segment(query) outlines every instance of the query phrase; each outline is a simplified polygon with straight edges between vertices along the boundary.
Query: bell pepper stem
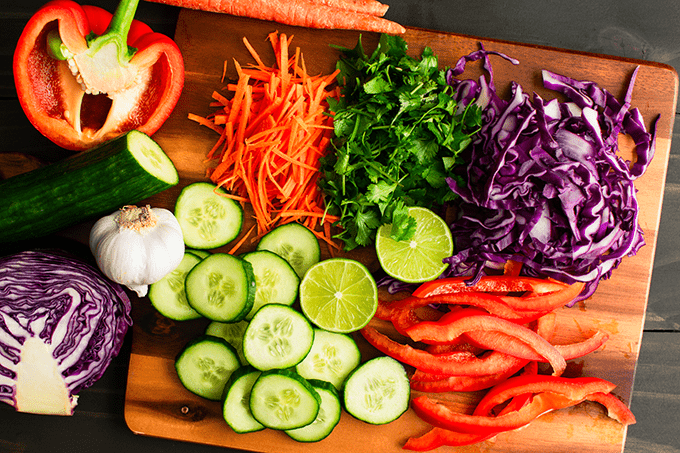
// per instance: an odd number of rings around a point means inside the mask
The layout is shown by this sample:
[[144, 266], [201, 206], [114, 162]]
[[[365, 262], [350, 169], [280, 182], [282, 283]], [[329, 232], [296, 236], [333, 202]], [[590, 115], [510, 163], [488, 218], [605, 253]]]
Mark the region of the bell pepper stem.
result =
[[60, 60], [66, 60], [72, 57], [73, 53], [69, 51], [63, 42], [59, 34], [58, 29], [54, 29], [49, 32], [47, 36], [47, 51], [50, 56], [55, 59]]
[[117, 43], [119, 50], [119, 61], [124, 62], [130, 61], [136, 50], [127, 46], [127, 38], [130, 28], [135, 16], [139, 2], [139, 0], [121, 0], [116, 9], [108, 26], [106, 31], [100, 36], [94, 37], [88, 42], [90, 50], [96, 50], [106, 44], [113, 42]]
[[[127, 37], [138, 7], [139, 0], [121, 0], [115, 11], [109, 24], [106, 30], [103, 34], [98, 36], [93, 34], [87, 37], [88, 45], [91, 54], [95, 53], [104, 46], [113, 42], [117, 45], [119, 62], [123, 63], [129, 61], [137, 50], [127, 45]], [[58, 60], [66, 60], [73, 57], [73, 53], [68, 50], [64, 44], [57, 30], [52, 30], [47, 37], [47, 48], [50, 56]]]

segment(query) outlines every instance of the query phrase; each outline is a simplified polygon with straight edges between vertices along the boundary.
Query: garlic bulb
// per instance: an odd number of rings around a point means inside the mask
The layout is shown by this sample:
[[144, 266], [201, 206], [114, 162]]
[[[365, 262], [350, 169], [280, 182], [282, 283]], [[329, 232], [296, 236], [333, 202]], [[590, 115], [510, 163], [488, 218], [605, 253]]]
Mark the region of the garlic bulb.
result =
[[159, 280], [178, 266], [184, 255], [184, 244], [182, 231], [176, 217], [169, 211], [162, 208], [151, 208], [147, 205], [142, 207], [126, 206], [115, 212], [98, 220], [91, 230], [89, 240], [90, 248], [101, 271], [110, 279], [135, 291], [140, 298], [147, 294], [149, 285]]

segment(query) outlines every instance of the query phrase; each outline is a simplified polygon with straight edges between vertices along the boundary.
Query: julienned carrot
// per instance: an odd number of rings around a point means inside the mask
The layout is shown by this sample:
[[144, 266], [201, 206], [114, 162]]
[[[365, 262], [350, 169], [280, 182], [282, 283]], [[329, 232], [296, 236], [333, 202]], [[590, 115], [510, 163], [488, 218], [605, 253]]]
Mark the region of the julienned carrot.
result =
[[405, 32], [405, 28], [397, 23], [381, 17], [387, 9], [385, 5], [373, 0], [148, 0], [150, 1], [185, 8], [226, 14], [276, 22], [288, 25], [322, 29], [344, 29], [359, 30], [393, 34], [401, 34]]
[[317, 185], [320, 169], [319, 159], [326, 154], [333, 132], [332, 117], [328, 114], [326, 98], [339, 96], [338, 86], [333, 86], [337, 72], [327, 75], [312, 76], [307, 73], [300, 49], [289, 55], [290, 37], [274, 32], [269, 37], [277, 63], [271, 67], [265, 65], [256, 51], [244, 37], [244, 43], [256, 63], [243, 68], [238, 62], [234, 62], [238, 76], [237, 83], [227, 85], [227, 90], [233, 92], [230, 97], [214, 92], [212, 105], [218, 106], [218, 110], [206, 118], [191, 114], [189, 118], [220, 133], [219, 139], [207, 155], [207, 160], [212, 163], [207, 174], [213, 182], [229, 192], [229, 197], [252, 204], [258, 234], [251, 240], [256, 240], [279, 224], [297, 222], [306, 226], [331, 247], [339, 250], [339, 245], [332, 240], [330, 224], [338, 219], [325, 213], [323, 197]]

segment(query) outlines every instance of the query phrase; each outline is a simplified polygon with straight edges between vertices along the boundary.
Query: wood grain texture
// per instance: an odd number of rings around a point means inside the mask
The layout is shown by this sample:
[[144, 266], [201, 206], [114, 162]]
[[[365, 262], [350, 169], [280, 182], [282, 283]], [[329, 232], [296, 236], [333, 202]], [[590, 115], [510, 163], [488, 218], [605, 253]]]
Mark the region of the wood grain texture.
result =
[[[660, 113], [656, 154], [647, 174], [638, 180], [640, 219], [647, 243], [635, 257], [624, 260], [612, 279], [602, 283], [593, 297], [576, 307], [558, 311], [557, 341], [570, 341], [596, 328], [608, 330], [613, 336], [603, 349], [571, 364], [567, 373], [602, 377], [617, 384], [616, 392], [626, 403], [630, 401], [643, 327], [666, 174], [678, 84], [675, 71], [664, 65], [484, 39], [486, 49], [503, 52], [522, 62], [516, 67], [500, 59], [492, 60], [496, 84], [501, 92], [507, 94], [510, 80], [518, 81], [527, 91], [535, 91], [545, 98], [555, 96], [541, 87], [540, 70], [545, 68], [578, 79], [595, 81], [619, 98], [623, 96], [630, 76], [637, 65], [641, 66], [633, 96], [633, 104], [641, 110], [649, 126]], [[133, 340], [126, 394], [125, 416], [128, 426], [138, 434], [265, 452], [334, 451], [379, 452], [399, 451], [407, 438], [424, 432], [429, 428], [410, 411], [394, 423], [384, 426], [368, 426], [344, 414], [341, 423], [329, 438], [317, 444], [298, 444], [281, 433], [270, 431], [237, 436], [222, 422], [219, 404], [206, 402], [186, 392], [176, 378], [172, 364], [175, 355], [186, 341], [205, 327], [205, 321], [173, 323], [157, 315], [146, 300], [135, 300]], [[183, 51], [186, 67], [186, 86], [175, 112], [155, 137], [176, 165], [182, 178], [180, 185], [149, 200], [153, 205], [172, 207], [181, 187], [193, 181], [204, 179], [206, 154], [217, 138], [214, 133], [188, 120], [187, 113], [208, 114], [211, 91], [222, 89], [223, 60], [229, 61], [228, 77], [234, 77], [232, 58], [243, 64], [251, 60], [241, 40], [245, 35], [264, 58], [273, 58], [265, 38], [270, 31], [278, 30], [294, 36], [293, 45], [301, 47], [309, 72], [331, 72], [338, 54], [329, 44], [353, 47], [359, 35], [355, 32], [310, 30], [187, 10], [180, 13], [175, 38]], [[585, 404], [542, 417], [525, 430], [500, 435], [493, 441], [457, 451], [522, 452], [528, 444], [532, 451], [576, 451], [621, 452], [625, 441], [626, 429], [607, 417], [597, 404]], [[443, 66], [453, 65], [460, 57], [478, 48], [480, 40], [472, 37], [410, 28], [405, 35], [411, 54], [418, 55], [425, 45], [432, 47]], [[478, 395], [448, 395], [464, 410]], [[363, 40], [367, 50], [375, 45], [377, 36], [364, 33]], [[474, 64], [464, 76], [476, 77], [482, 72]], [[362, 344], [364, 354], [371, 354], [370, 348]], [[360, 259], [371, 260], [370, 252]]]

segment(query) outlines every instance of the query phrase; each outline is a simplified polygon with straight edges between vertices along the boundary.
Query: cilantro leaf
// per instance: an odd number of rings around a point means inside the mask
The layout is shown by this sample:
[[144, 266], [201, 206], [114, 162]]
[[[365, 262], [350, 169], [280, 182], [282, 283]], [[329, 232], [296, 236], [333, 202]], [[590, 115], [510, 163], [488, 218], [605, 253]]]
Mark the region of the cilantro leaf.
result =
[[457, 167], [464, 163], [461, 154], [481, 125], [481, 109], [470, 105], [462, 112], [458, 111], [452, 87], [445, 82], [445, 70], [440, 70], [437, 56], [426, 46], [419, 59], [409, 55], [407, 43], [399, 36], [381, 35], [377, 47], [370, 55], [365, 52], [360, 38], [353, 49], [334, 46], [343, 53], [336, 67], [341, 71], [337, 77], [343, 94], [339, 99], [329, 99], [330, 109], [334, 116], [335, 152], [322, 158], [322, 173], [318, 183], [324, 193], [328, 212], [339, 217], [337, 224], [341, 229], [337, 237], [343, 241], [346, 250], [373, 244], [378, 226], [387, 223], [392, 224], [392, 237], [398, 240], [410, 240], [415, 230], [415, 220], [408, 215], [408, 207], [413, 205], [436, 208], [456, 198], [449, 188], [445, 178], [462, 179], [455, 172]]

